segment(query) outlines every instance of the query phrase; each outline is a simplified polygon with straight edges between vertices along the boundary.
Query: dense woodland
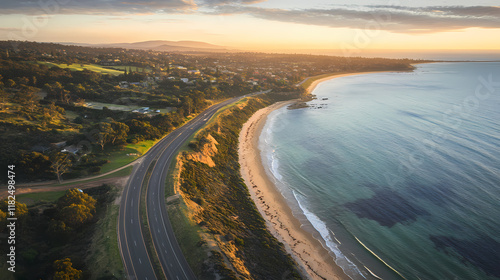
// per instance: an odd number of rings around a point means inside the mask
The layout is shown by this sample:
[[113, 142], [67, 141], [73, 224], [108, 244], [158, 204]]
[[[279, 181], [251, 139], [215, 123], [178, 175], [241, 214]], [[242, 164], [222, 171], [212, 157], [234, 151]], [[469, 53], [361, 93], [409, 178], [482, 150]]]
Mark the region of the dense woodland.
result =
[[[412, 70], [411, 60], [348, 58], [323, 56], [251, 53], [197, 53], [187, 54], [113, 48], [95, 48], [44, 43], [9, 41], [0, 41], [0, 160], [4, 165], [16, 164], [19, 181], [62, 180], [100, 173], [102, 165], [108, 162], [110, 153], [123, 148], [127, 144], [159, 139], [183, 123], [191, 115], [199, 113], [215, 101], [271, 88], [276, 92], [303, 92], [296, 84], [307, 77], [327, 73], [351, 71], [386, 70]], [[139, 107], [152, 108], [147, 112], [133, 111]], [[91, 105], [98, 102], [105, 105], [97, 107]]]
[[[116, 189], [108, 185], [103, 185], [99, 187], [83, 191], [76, 189], [70, 189], [62, 196], [54, 202], [42, 202], [28, 208], [25, 203], [16, 202], [17, 231], [16, 246], [16, 266], [15, 279], [52, 279], [56, 280], [71, 279], [121, 279], [120, 275], [113, 276], [109, 272], [102, 275], [95, 275], [96, 270], [92, 268], [92, 245], [99, 236], [97, 221], [103, 217], [106, 211], [116, 196]], [[0, 233], [4, 234], [7, 230], [5, 217], [6, 213], [0, 210]], [[6, 209], [7, 200], [0, 202], [0, 209]], [[3, 261], [5, 256], [1, 257]]]

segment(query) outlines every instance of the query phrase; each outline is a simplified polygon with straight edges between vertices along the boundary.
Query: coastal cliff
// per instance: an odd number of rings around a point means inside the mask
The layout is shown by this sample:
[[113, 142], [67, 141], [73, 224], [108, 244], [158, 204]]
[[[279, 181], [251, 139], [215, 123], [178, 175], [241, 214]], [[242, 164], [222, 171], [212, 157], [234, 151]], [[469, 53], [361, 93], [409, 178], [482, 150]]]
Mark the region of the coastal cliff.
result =
[[238, 153], [238, 137], [242, 126], [250, 116], [259, 109], [267, 106], [276, 101], [299, 97], [291, 95], [267, 94], [247, 99], [224, 111], [210, 124], [198, 133], [195, 139], [189, 143], [189, 150], [181, 153], [177, 159], [177, 182], [175, 188], [186, 206], [185, 214], [193, 225], [197, 226], [200, 239], [199, 245], [207, 255], [196, 263], [190, 263], [200, 279], [303, 279], [303, 275], [298, 271], [296, 263], [286, 251], [283, 245], [267, 230], [265, 221], [257, 209], [239, 172]]

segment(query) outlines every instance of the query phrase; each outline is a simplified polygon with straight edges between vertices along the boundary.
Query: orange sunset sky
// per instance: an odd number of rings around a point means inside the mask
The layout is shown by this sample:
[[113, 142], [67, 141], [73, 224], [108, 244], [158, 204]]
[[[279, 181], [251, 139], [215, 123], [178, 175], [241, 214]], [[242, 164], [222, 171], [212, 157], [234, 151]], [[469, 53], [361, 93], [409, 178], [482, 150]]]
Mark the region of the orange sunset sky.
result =
[[490, 0], [468, 1], [455, 0], [447, 1], [370, 1], [322, 0], [300, 1], [271, 0], [267, 1], [251, 0], [228, 1], [224, 0], [172, 0], [160, 1], [138, 0], [125, 1], [119, 0], [43, 0], [39, 1], [20, 0], [0, 2], [0, 38], [6, 39], [48, 42], [105, 43], [136, 42], [150, 40], [188, 40], [201, 41], [243, 50], [346, 49], [500, 49], [500, 7]]

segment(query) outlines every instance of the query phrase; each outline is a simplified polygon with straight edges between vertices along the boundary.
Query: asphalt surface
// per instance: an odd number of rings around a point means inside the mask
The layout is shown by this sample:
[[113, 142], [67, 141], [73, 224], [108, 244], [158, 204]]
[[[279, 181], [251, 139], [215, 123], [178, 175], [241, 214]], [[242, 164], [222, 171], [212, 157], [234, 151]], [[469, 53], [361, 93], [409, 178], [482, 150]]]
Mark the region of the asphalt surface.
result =
[[[166, 210], [165, 199], [165, 182], [169, 167], [180, 146], [195, 132], [203, 126], [218, 110], [227, 105], [238, 101], [246, 95], [228, 100], [212, 106], [183, 126], [175, 130], [162, 139], [145, 154], [134, 168], [122, 195], [118, 224], [118, 239], [120, 250], [128, 279], [138, 279], [151, 280], [160, 278], [155, 273], [145, 245], [144, 237], [141, 230], [141, 223], [146, 223], [140, 217], [140, 199], [141, 189], [145, 180], [148, 169], [152, 164], [152, 172], [147, 185], [146, 202], [148, 220], [155, 250], [154, 254], [158, 256], [164, 275], [170, 280], [188, 280], [196, 278], [183, 255], [177, 242]], [[259, 92], [251, 95], [263, 93]]]

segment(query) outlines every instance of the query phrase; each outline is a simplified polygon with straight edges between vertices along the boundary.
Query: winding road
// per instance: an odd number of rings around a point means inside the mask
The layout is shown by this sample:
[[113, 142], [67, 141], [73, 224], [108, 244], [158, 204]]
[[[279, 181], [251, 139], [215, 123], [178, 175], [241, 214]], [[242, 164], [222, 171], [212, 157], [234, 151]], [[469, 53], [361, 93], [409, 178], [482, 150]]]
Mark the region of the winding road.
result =
[[[140, 207], [141, 189], [145, 182], [147, 183], [146, 203], [147, 216], [155, 252], [158, 257], [163, 273], [168, 280], [190, 280], [196, 278], [183, 255], [175, 237], [167, 212], [165, 202], [165, 182], [169, 167], [180, 146], [188, 140], [190, 136], [207, 123], [210, 118], [220, 109], [229, 104], [236, 102], [249, 95], [233, 98], [212, 106], [181, 127], [175, 130], [163, 138], [138, 160], [126, 185], [122, 195], [118, 223], [118, 242], [126, 273], [128, 279], [140, 279], [148, 280], [159, 279], [153, 268], [152, 261], [149, 256], [141, 229], [141, 223], [145, 223], [140, 216]], [[151, 167], [152, 171], [148, 181], [146, 174]], [[251, 95], [270, 92], [268, 91], [252, 93]]]

